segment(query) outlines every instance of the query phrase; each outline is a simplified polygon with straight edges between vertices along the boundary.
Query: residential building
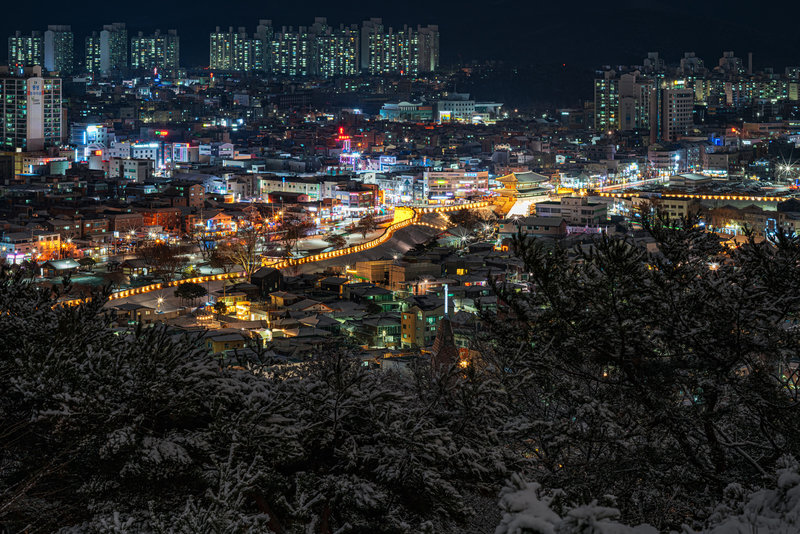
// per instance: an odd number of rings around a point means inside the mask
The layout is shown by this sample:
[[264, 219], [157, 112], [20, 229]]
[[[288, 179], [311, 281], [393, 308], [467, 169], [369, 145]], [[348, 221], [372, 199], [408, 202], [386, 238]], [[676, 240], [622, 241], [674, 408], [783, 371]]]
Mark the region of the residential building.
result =
[[439, 66], [439, 30], [438, 25], [430, 25], [426, 26], [418, 26], [417, 30], [418, 36], [418, 49], [419, 57], [418, 62], [419, 68], [419, 72], [434, 72], [438, 70]]
[[691, 75], [701, 74], [705, 69], [703, 60], [697, 57], [694, 52], [686, 52], [680, 62], [680, 70], [685, 75], [693, 74]]
[[444, 301], [435, 296], [424, 295], [408, 298], [406, 309], [401, 314], [401, 345], [405, 348], [422, 348], [432, 346], [437, 334], [437, 328], [445, 313]]
[[62, 74], [71, 74], [74, 70], [75, 65], [74, 50], [74, 36], [70, 25], [50, 25], [44, 33], [44, 66], [48, 71], [55, 72]]
[[684, 86], [684, 81], [676, 80], [665, 86], [662, 85], [660, 102], [661, 106], [660, 114], [656, 123], [660, 129], [660, 140], [672, 142], [676, 140], [681, 136], [686, 135], [693, 125], [694, 92]]
[[[405, 26], [397, 32], [391, 27], [385, 28], [381, 18], [374, 18], [362, 23], [361, 38], [361, 67], [373, 75], [384, 74], [396, 74], [414, 76], [419, 72], [419, 35], [417, 30]], [[429, 49], [426, 53], [429, 55], [436, 54]], [[431, 40], [427, 36], [425, 40]]]
[[210, 48], [209, 69], [244, 72], [259, 71], [265, 70], [264, 43], [258, 34], [252, 37], [248, 36], [244, 27], [239, 27], [235, 33], [233, 27], [229, 27], [227, 31], [222, 31], [218, 26], [215, 32], [210, 33]]
[[359, 52], [359, 31], [356, 25], [346, 26], [342, 25], [337, 29], [326, 28], [325, 32], [317, 35], [316, 40], [317, 57], [316, 62], [318, 74], [325, 77], [348, 76], [358, 74], [359, 68], [358, 56]]
[[316, 36], [311, 33], [307, 27], [301, 26], [296, 31], [291, 27], [283, 27], [282, 31], [275, 34], [271, 44], [270, 60], [272, 73], [287, 76], [309, 76], [315, 73], [316, 67], [315, 63], [316, 51]]
[[102, 63], [101, 34], [95, 31], [85, 37], [84, 44], [85, 59], [84, 64], [84, 71], [88, 74], [94, 76], [99, 76], [102, 72]]
[[271, 71], [271, 54], [272, 50], [271, 45], [273, 39], [274, 33], [271, 20], [267, 19], [260, 19], [253, 38], [261, 42], [262, 51], [261, 54], [263, 62], [263, 69], [268, 72]]
[[639, 213], [649, 210], [651, 213], [660, 212], [670, 220], [678, 220], [687, 218], [698, 214], [702, 207], [700, 202], [695, 199], [686, 199], [670, 197], [655, 198], [645, 197], [632, 197], [632, 204], [635, 211]]
[[117, 76], [126, 71], [129, 65], [128, 56], [128, 32], [125, 23], [116, 22], [109, 25], [104, 25], [99, 37], [100, 61], [100, 71], [103, 76]]
[[553, 217], [532, 216], [523, 218], [500, 221], [498, 232], [501, 238], [509, 238], [521, 231], [522, 234], [537, 237], [550, 237], [557, 238], [565, 236], [567, 232], [567, 224], [563, 217]]
[[154, 161], [150, 159], [142, 159], [120, 158], [113, 157], [109, 159], [108, 174], [110, 178], [120, 178], [138, 183], [144, 183], [152, 174], [154, 167]]
[[62, 139], [62, 86], [60, 78], [43, 77], [41, 66], [25, 69], [20, 77], [0, 73], [0, 138], [0, 149], [19, 149], [25, 151], [35, 151], [60, 144]]
[[179, 37], [176, 30], [168, 30], [167, 34], [163, 34], [157, 29], [153, 35], [145, 35], [141, 32], [131, 38], [131, 68], [139, 70], [150, 70], [159, 69], [170, 70], [179, 68], [180, 44]]
[[8, 37], [8, 65], [12, 67], [21, 67], [42, 66], [44, 58], [44, 41], [41, 32], [34, 31], [27, 35], [23, 35], [19, 30], [13, 36]]
[[204, 206], [205, 196], [205, 189], [203, 185], [198, 183], [182, 181], [173, 181], [171, 184], [175, 195], [186, 199], [186, 203], [188, 207], [197, 208], [201, 208]]
[[744, 73], [745, 71], [743, 63], [741, 59], [734, 56], [734, 51], [724, 51], [722, 58], [719, 59], [718, 65], [719, 69], [725, 73], [738, 75]]
[[619, 82], [614, 71], [606, 71], [603, 78], [594, 79], [594, 129], [598, 132], [616, 131], [619, 127]]
[[653, 86], [652, 81], [644, 79], [636, 73], [621, 75], [618, 82], [619, 98], [619, 107], [617, 117], [618, 129], [622, 131], [640, 130], [648, 130], [650, 126], [650, 98]]

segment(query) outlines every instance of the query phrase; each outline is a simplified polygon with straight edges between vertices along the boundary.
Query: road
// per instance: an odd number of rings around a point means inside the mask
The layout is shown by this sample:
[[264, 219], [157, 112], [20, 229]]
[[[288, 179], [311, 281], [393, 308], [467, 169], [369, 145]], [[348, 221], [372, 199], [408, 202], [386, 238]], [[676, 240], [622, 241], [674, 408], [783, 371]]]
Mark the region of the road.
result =
[[[345, 248], [296, 259], [288, 259], [275, 262], [265, 258], [264, 265], [280, 269], [291, 268], [298, 271], [304, 265], [315, 265], [316, 269], [333, 260], [340, 266], [343, 262], [358, 261], [359, 255], [373, 249], [386, 244], [391, 251], [393, 235], [408, 227], [418, 220], [421, 215], [427, 213], [444, 213], [456, 211], [464, 208], [471, 209], [483, 208], [489, 206], [489, 202], [482, 201], [473, 203], [450, 206], [428, 207], [416, 209], [406, 208], [396, 208], [394, 222], [383, 230], [378, 237], [366, 242]], [[174, 281], [169, 283], [156, 283], [141, 287], [129, 289], [118, 292], [111, 296], [111, 300], [118, 301], [137, 295], [156, 293], [165, 291], [170, 292], [174, 286], [185, 283], [205, 283], [237, 277], [236, 273], [210, 275]], [[66, 305], [79, 305], [84, 299], [72, 299], [61, 302]], [[431, 232], [436, 232], [431, 228]]]

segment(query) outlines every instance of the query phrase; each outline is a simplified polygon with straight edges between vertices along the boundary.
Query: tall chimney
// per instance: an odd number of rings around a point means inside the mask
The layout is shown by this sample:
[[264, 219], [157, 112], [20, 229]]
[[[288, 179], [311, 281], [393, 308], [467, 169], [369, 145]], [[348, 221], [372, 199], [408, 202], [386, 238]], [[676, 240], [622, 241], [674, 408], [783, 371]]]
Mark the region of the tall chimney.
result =
[[753, 74], [753, 54], [752, 52], [748, 52], [748, 61], [747, 74], [749, 74], [749, 75]]

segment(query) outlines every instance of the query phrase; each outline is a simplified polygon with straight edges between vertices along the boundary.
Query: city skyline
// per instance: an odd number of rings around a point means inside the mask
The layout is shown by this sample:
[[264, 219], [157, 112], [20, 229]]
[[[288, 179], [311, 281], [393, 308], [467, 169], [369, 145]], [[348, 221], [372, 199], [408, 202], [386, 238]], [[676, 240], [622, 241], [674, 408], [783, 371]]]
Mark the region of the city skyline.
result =
[[[267, 8], [248, 2], [238, 2], [222, 16], [210, 5], [194, 4], [195, 9], [169, 8], [153, 2], [142, 2], [135, 14], [123, 9], [43, 17], [37, 12], [22, 12], [0, 22], [0, 30], [4, 36], [16, 32], [44, 31], [49, 24], [71, 25], [79, 39], [115, 21], [125, 22], [131, 32], [176, 29], [182, 37], [182, 55], [187, 66], [200, 66], [208, 61], [208, 35], [215, 27], [244, 26], [252, 32], [259, 19], [272, 19], [275, 27], [311, 25], [314, 17], [326, 17], [332, 26], [358, 24], [372, 17], [382, 17], [387, 25], [400, 27], [404, 24], [439, 24], [445, 44], [442, 48], [442, 64], [460, 61], [493, 59], [522, 64], [576, 63], [584, 67], [617, 61], [628, 63], [650, 50], [660, 50], [667, 60], [685, 50], [693, 50], [702, 56], [733, 48], [743, 54], [753, 51], [757, 66], [771, 65], [779, 68], [793, 63], [799, 39], [789, 23], [800, 14], [800, 7], [788, 4], [780, 11], [781, 17], [753, 17], [743, 2], [733, 2], [724, 11], [684, 1], [668, 4], [661, 2], [619, 3], [609, 7], [586, 2], [572, 2], [569, 6], [551, 5], [532, 6], [519, 3], [499, 1], [482, 10], [450, 2], [427, 5], [419, 1], [404, 6], [402, 13], [384, 8], [364, 9], [348, 8], [334, 10], [320, 2], [304, 3], [302, 9], [290, 6], [271, 6]], [[56, 2], [44, 2], [45, 12], [59, 13]], [[7, 51], [5, 40], [0, 43], [0, 57], [5, 57]], [[764, 31], [771, 37], [764, 40]]]

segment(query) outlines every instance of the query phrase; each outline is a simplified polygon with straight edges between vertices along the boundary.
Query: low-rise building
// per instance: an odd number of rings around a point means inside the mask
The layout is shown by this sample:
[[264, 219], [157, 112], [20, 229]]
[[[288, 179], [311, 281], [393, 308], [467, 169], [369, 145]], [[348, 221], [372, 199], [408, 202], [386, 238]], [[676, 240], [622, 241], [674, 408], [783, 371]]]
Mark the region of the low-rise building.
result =
[[565, 220], [561, 217], [548, 217], [533, 216], [529, 217], [503, 220], [499, 224], [499, 236], [502, 238], [509, 238], [521, 231], [523, 235], [527, 235], [535, 237], [552, 237], [559, 238], [565, 236], [567, 232], [567, 225]]
[[561, 217], [571, 226], [590, 226], [594, 227], [604, 223], [607, 219], [607, 204], [599, 202], [590, 202], [587, 197], [565, 197], [556, 202], [542, 202], [534, 204], [534, 215], [542, 217]]
[[403, 347], [423, 348], [431, 346], [436, 338], [437, 326], [444, 316], [445, 310], [443, 300], [432, 296], [413, 296], [407, 302], [407, 307], [401, 314], [401, 343]]

